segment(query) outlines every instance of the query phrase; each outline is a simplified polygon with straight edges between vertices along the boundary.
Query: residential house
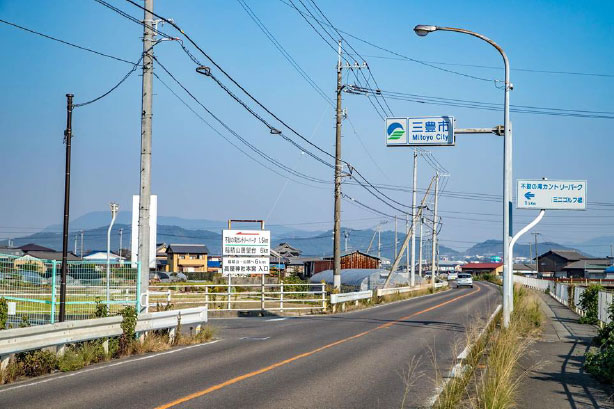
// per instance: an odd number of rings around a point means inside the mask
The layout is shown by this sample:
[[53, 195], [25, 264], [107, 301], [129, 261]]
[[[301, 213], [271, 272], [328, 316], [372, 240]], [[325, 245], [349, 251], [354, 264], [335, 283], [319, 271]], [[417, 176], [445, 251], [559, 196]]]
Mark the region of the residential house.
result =
[[[356, 250], [341, 256], [341, 269], [376, 269], [380, 268], [380, 258]], [[317, 260], [308, 261], [311, 265], [306, 268], [305, 274], [307, 277], [325, 270], [332, 269], [334, 260], [333, 257], [326, 257], [321, 260], [315, 259]]]
[[567, 278], [576, 278], [599, 279], [604, 279], [608, 276], [605, 270], [612, 265], [613, 258], [597, 259], [599, 258], [589, 258], [568, 263], [563, 269], [563, 271], [566, 275]]
[[157, 243], [156, 248], [156, 270], [159, 271], [166, 271], [167, 259], [167, 252], [168, 244], [164, 243]]
[[503, 263], [491, 262], [484, 263], [468, 263], [461, 266], [462, 273], [469, 273], [473, 275], [484, 274], [493, 274], [498, 275], [502, 274], [503, 268]]
[[170, 244], [166, 250], [167, 256], [166, 272], [180, 272], [184, 273], [189, 272], [208, 272], [208, 258], [209, 250], [205, 245], [199, 244]]
[[[99, 263], [104, 262], [106, 263], [107, 258], [107, 254], [106, 250], [93, 250], [83, 257], [83, 261], [89, 261]], [[114, 252], [110, 252], [109, 259], [110, 263], [116, 264], [124, 261], [125, 259]]]
[[538, 274], [539, 277], [567, 277], [567, 272], [563, 270], [565, 266], [572, 262], [578, 261], [589, 258], [576, 250], [559, 250], [553, 249], [539, 256], [538, 257], [538, 265], [539, 263]]
[[513, 266], [513, 273], [519, 275], [521, 275], [527, 277], [537, 277], [536, 265], [534, 264], [520, 263], [515, 263]]
[[293, 257], [299, 257], [302, 253], [302, 251], [296, 248], [291, 246], [290, 244], [283, 242], [273, 249], [276, 253], [278, 253], [280, 257], [290, 258]]

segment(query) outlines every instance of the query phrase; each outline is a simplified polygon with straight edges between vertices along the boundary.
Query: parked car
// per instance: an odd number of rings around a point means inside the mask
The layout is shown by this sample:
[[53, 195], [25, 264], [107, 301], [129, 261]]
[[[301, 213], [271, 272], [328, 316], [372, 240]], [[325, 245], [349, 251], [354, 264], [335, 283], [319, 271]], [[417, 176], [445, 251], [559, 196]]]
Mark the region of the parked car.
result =
[[464, 286], [470, 287], [473, 288], [473, 284], [472, 275], [467, 273], [459, 273], [456, 282], [457, 288]]

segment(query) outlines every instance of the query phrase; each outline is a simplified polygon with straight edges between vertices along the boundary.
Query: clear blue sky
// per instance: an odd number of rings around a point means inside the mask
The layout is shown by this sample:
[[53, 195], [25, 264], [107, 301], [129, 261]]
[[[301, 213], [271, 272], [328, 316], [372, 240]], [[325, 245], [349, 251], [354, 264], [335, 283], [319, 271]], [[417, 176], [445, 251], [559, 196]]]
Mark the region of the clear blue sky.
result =
[[[441, 32], [420, 39], [410, 30], [416, 23], [464, 27], [490, 36], [506, 50], [512, 65], [512, 104], [614, 112], [612, 1], [523, 1], [509, 2], [473, 1], [320, 1], [316, 3], [339, 29], [412, 58], [449, 64], [436, 66], [492, 80], [480, 81], [411, 62], [385, 58], [394, 56], [353, 39], [349, 43], [367, 60], [382, 90], [486, 102], [502, 103], [503, 94], [493, 80], [503, 78], [503, 69], [465, 66], [503, 67], [496, 50], [471, 37]], [[14, 237], [61, 221], [63, 197], [65, 93], [73, 92], [77, 103], [100, 95], [125, 75], [130, 65], [94, 55], [0, 24], [0, 75], [3, 93], [0, 104], [2, 138], [0, 235]], [[268, 222], [321, 231], [332, 227], [332, 185], [294, 183], [254, 163], [203, 124], [156, 79], [154, 83], [153, 192], [159, 195], [159, 214], [205, 219], [266, 218]], [[235, 1], [155, 1], [155, 11], [176, 20], [219, 64], [284, 120], [326, 150], [334, 152], [334, 110], [304, 81]], [[613, 120], [514, 113], [512, 117], [514, 132], [514, 178], [587, 179], [589, 191], [589, 211], [568, 213], [550, 212], [538, 229], [548, 241], [575, 242], [612, 234], [614, 219], [614, 194], [611, 163], [614, 156]], [[74, 110], [72, 217], [96, 210], [106, 210], [110, 201], [119, 201], [122, 211], [130, 211], [131, 195], [138, 193], [141, 83], [137, 70], [119, 89], [95, 104]], [[142, 28], [93, 1], [0, 1], [0, 18], [134, 62], [140, 57]], [[155, 54], [210, 109], [254, 145], [295, 170], [332, 181], [332, 171], [269, 132], [207, 78], [194, 73], [195, 66], [174, 42], [157, 44]], [[386, 149], [383, 123], [364, 96], [344, 94], [344, 106], [358, 134], [344, 121], [343, 156], [373, 182], [409, 186], [411, 179], [411, 149]], [[246, 1], [291, 56], [330, 97], [334, 97], [336, 55], [293, 9], [279, 0]], [[456, 146], [430, 149], [450, 173], [446, 191], [499, 195], [502, 188], [502, 137], [460, 135]], [[469, 200], [442, 195], [440, 205], [443, 220], [442, 243], [461, 250], [480, 240], [501, 237], [501, 204], [491, 201]], [[454, 115], [459, 127], [488, 127], [502, 123], [502, 113], [457, 107], [430, 105], [388, 99], [395, 116]], [[382, 218], [344, 201], [344, 225], [357, 228], [373, 227]], [[386, 213], [399, 214], [356, 186], [343, 186], [346, 193]], [[419, 162], [419, 187], [425, 188], [434, 170], [424, 161]], [[125, 1], [108, 1], [141, 20], [142, 12]], [[528, 222], [535, 212], [516, 211], [515, 230]], [[536, 70], [607, 74], [603, 76], [542, 73], [523, 70]], [[156, 66], [155, 71], [184, 98], [190, 99]], [[409, 193], [387, 191], [394, 199], [410, 204]], [[215, 68], [213, 73], [230, 85]], [[166, 25], [162, 30], [179, 35]]]

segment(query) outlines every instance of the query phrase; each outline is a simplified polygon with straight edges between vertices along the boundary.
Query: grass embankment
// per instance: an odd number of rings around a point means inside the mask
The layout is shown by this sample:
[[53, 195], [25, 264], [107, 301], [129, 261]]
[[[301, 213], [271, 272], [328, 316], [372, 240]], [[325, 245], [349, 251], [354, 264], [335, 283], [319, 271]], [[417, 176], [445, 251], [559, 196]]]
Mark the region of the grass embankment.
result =
[[[215, 332], [214, 328], [207, 326], [202, 327], [200, 331], [193, 331], [191, 327], [188, 335], [183, 332], [179, 321], [173, 338], [168, 330], [151, 331], [141, 340], [137, 339], [135, 331], [136, 321], [136, 312], [131, 306], [123, 310], [122, 333], [121, 337], [109, 338], [71, 344], [67, 346], [61, 356], [49, 350], [44, 349], [16, 354], [10, 361], [6, 368], [0, 371], [0, 384], [10, 383], [24, 378], [40, 376], [58, 371], [64, 372], [77, 370], [92, 364], [133, 355], [164, 351], [176, 346], [197, 344], [206, 342], [214, 338]], [[3, 317], [2, 308], [0, 308], [0, 324]]]
[[[525, 372], [519, 368], [519, 362], [531, 341], [539, 334], [543, 317], [537, 296], [518, 284], [514, 289], [514, 307], [509, 328], [505, 329], [501, 327], [499, 318], [482, 339], [478, 341], [465, 362], [467, 364], [465, 373], [461, 376], [451, 380], [444, 389], [434, 407], [440, 409], [464, 408], [481, 409], [502, 409], [515, 407], [516, 394], [519, 386], [523, 379]], [[477, 365], [484, 365], [484, 370], [476, 372]]]

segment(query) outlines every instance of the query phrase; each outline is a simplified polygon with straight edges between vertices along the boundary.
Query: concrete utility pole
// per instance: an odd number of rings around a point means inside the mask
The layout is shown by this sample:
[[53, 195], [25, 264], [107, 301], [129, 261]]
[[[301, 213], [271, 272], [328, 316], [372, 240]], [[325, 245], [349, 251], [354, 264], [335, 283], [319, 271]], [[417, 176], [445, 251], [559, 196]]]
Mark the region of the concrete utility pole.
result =
[[78, 237], [76, 234], [74, 237], [74, 254], [77, 255], [77, 243]]
[[65, 168], [65, 183], [63, 229], [63, 237], [62, 258], [61, 271], [60, 294], [60, 301], [59, 322], [65, 321], [66, 313], [66, 289], [67, 263], [69, 220], [70, 186], [71, 147], [72, 131], [72, 124], [73, 98], [74, 94], [66, 94], [67, 100], [67, 122], [66, 129], [64, 133], [64, 141], [66, 145]]
[[419, 250], [419, 270], [418, 272], [420, 277], [422, 278], [422, 274], [423, 254], [423, 229], [424, 219], [421, 215], [420, 220], [420, 229]]
[[342, 91], [342, 53], [341, 40], [339, 40], [338, 45], [337, 83], [336, 91], [337, 95], [336, 108], [336, 134], [335, 157], [334, 184], [334, 237], [333, 241], [334, 249], [333, 281], [334, 289], [340, 291], [341, 287], [341, 280], [340, 276], [341, 272], [340, 249], [340, 234], [341, 200], [341, 175], [342, 169], [341, 154], [342, 99], [341, 95]]
[[536, 270], [537, 275], [539, 275], [539, 268], [538, 249], [538, 243], [537, 245], [538, 235], [541, 233], [535, 232], [531, 234], [535, 235], [534, 236], [534, 240], [535, 242], [534, 246], [535, 252]]
[[378, 233], [378, 257], [380, 260], [381, 263], [381, 228], [380, 226], [382, 225], [378, 225], [377, 231]]
[[119, 231], [119, 237], [120, 235], [119, 242], [119, 247], [118, 254], [121, 258], [122, 243], [123, 239], [123, 228], [120, 228]]
[[81, 238], [80, 247], [80, 256], [83, 257], [84, 247], [84, 233], [83, 229], [80, 233]]
[[394, 245], [394, 252], [395, 260], [398, 254], [397, 249], [398, 240], [397, 235], [397, 217], [396, 214], [394, 219], [395, 221], [395, 228]]
[[154, 42], [153, 19], [153, 0], [144, 0], [143, 62], [142, 97], [141, 136], [140, 171], [139, 221], [138, 226], [138, 260], [141, 267], [140, 294], [144, 294], [148, 291], [149, 279], [150, 253], [150, 207], [151, 185], [151, 161], [152, 139], [152, 107], [153, 85], [153, 46]]
[[[406, 272], [409, 276], [410, 272], [410, 262], [409, 249], [409, 245], [406, 249]], [[406, 215], [406, 235], [409, 235], [410, 231], [409, 222], [409, 217], [410, 216]], [[401, 252], [403, 251], [401, 248]], [[412, 227], [413, 229], [413, 224]]]
[[437, 173], [435, 180], [435, 188], [434, 195], [435, 193], [434, 206], [434, 214], [432, 234], [431, 252], [432, 254], [431, 266], [432, 280], [432, 286], [435, 290], [436, 265], [437, 233], [437, 219], [438, 197], [439, 173]]
[[347, 254], [348, 250], [348, 242], [349, 234], [347, 230], [344, 233], [345, 242], [344, 246], [344, 250]]
[[[415, 225], [417, 220], [416, 207], [417, 168], [417, 159], [418, 155], [416, 149], [414, 149], [413, 158], [413, 177], [412, 200], [412, 224]], [[416, 228], [412, 229], [411, 244], [411, 262], [410, 285], [411, 287], [415, 286], [415, 244]]]

